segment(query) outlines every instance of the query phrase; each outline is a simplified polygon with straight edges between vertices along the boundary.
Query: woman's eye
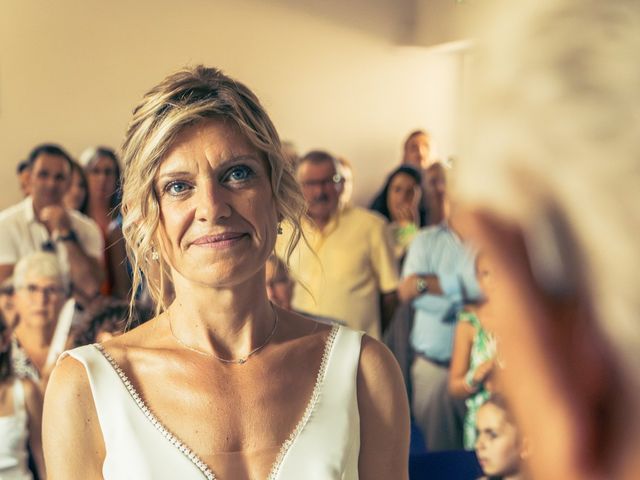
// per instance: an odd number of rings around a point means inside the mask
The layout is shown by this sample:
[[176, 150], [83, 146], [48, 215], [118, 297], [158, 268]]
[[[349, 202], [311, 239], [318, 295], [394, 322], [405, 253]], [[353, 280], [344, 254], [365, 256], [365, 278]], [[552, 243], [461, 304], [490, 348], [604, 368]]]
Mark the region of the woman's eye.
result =
[[173, 181], [166, 185], [164, 189], [168, 194], [176, 196], [180, 195], [189, 190], [190, 186], [186, 182], [178, 181]]
[[233, 182], [241, 182], [249, 179], [254, 175], [254, 171], [250, 167], [243, 165], [238, 165], [230, 169], [226, 174], [224, 179]]

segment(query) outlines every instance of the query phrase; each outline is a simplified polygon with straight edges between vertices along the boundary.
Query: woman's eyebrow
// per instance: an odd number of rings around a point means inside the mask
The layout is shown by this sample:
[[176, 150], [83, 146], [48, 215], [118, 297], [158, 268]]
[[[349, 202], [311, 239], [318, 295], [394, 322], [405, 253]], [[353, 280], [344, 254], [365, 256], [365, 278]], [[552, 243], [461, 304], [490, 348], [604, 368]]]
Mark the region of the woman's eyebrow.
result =
[[191, 180], [193, 178], [193, 174], [191, 172], [180, 170], [171, 171], [160, 173], [157, 176], [153, 181], [152, 186], [157, 195], [161, 195], [161, 191], [174, 179], [187, 179]]
[[244, 154], [240, 155], [236, 155], [223, 160], [219, 165], [219, 167], [223, 167], [228, 164], [235, 163], [239, 161], [248, 160], [250, 160], [258, 162], [260, 161], [260, 157], [258, 155], [254, 154]]
[[168, 179], [180, 177], [186, 177], [191, 176], [194, 174], [192, 172], [186, 171], [167, 171], [169, 172], [160, 173], [158, 176], [158, 180], [164, 179]]

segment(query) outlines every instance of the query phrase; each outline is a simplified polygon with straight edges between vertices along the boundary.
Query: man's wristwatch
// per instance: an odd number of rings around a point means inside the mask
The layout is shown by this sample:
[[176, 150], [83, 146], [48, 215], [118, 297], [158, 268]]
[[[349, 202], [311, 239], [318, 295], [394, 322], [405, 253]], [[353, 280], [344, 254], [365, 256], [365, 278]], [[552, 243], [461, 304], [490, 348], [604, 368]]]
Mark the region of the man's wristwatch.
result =
[[418, 294], [422, 294], [428, 291], [428, 287], [427, 283], [425, 279], [421, 277], [418, 277], [416, 281], [416, 290]]

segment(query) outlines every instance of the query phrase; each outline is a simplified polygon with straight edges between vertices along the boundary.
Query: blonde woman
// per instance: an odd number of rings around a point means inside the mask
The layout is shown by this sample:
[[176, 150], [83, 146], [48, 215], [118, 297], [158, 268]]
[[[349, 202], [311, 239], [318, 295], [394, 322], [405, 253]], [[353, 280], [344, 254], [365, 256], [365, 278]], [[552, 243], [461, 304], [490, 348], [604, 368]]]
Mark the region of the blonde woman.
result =
[[[143, 271], [158, 306], [158, 315], [146, 324], [108, 342], [71, 351], [55, 369], [45, 400], [44, 441], [48, 472], [53, 479], [133, 478], [174, 479], [277, 479], [408, 478], [408, 407], [400, 372], [390, 353], [378, 342], [346, 328], [321, 325], [272, 305], [266, 297], [265, 264], [274, 247], [280, 220], [298, 227], [304, 201], [290, 171], [286, 170], [277, 133], [254, 94], [243, 85], [212, 68], [198, 67], [173, 74], [154, 87], [136, 108], [123, 147], [125, 173], [123, 206], [124, 232], [135, 273], [134, 289]], [[173, 285], [175, 299], [166, 306], [164, 295], [168, 281]]]

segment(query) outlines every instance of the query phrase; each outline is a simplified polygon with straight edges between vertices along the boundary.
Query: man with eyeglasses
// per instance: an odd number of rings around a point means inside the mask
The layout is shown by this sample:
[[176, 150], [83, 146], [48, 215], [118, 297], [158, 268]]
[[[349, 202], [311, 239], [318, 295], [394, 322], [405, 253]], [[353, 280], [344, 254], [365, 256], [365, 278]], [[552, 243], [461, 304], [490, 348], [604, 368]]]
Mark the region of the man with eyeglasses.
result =
[[55, 253], [66, 277], [70, 280], [77, 298], [83, 300], [93, 298], [99, 291], [102, 272], [100, 265], [103, 249], [103, 241], [98, 227], [92, 220], [78, 212], [69, 210], [63, 206], [62, 199], [69, 186], [71, 173], [71, 158], [61, 147], [51, 144], [43, 144], [33, 149], [28, 158], [30, 174], [29, 180], [30, 196], [19, 203], [0, 212], [0, 283], [12, 275], [15, 265], [20, 259], [33, 252], [44, 251]]
[[[300, 159], [297, 168], [297, 177], [306, 201], [308, 218], [303, 220], [302, 227], [306, 240], [300, 241], [290, 258], [290, 271], [300, 286], [295, 289], [292, 304], [294, 309], [308, 314], [336, 319], [355, 329], [364, 331], [375, 338], [380, 339], [382, 330], [388, 325], [395, 307], [398, 274], [385, 221], [382, 217], [358, 207], [345, 206], [340, 209], [340, 201], [344, 180], [340, 174], [336, 159], [325, 151], [312, 151]], [[278, 243], [278, 253], [283, 257], [291, 232], [287, 231]]]

